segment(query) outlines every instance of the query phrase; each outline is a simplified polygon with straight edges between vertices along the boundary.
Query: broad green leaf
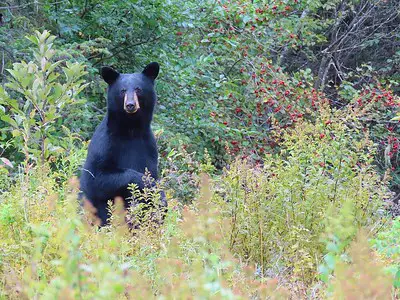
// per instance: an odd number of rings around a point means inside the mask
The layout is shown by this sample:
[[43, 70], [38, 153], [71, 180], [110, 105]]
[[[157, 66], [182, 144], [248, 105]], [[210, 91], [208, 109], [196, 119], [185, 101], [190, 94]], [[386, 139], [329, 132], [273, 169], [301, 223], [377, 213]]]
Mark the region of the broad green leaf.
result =
[[7, 123], [16, 128], [18, 128], [18, 126], [17, 122], [8, 115], [3, 115], [1, 117], [0, 116], [1, 120]]

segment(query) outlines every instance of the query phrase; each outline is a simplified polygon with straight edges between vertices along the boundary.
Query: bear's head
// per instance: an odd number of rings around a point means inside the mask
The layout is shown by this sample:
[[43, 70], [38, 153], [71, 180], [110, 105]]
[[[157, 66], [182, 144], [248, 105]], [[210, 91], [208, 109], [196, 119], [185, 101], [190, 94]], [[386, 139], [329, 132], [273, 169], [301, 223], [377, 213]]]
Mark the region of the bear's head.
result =
[[133, 123], [138, 123], [134, 121], [144, 120], [151, 121], [152, 116], [157, 97], [154, 88], [154, 84], [159, 72], [159, 63], [153, 62], [148, 64], [141, 73], [125, 74], [121, 74], [110, 67], [103, 67], [101, 70], [101, 76], [108, 84], [108, 91], [107, 100], [108, 112], [122, 121], [127, 121]]

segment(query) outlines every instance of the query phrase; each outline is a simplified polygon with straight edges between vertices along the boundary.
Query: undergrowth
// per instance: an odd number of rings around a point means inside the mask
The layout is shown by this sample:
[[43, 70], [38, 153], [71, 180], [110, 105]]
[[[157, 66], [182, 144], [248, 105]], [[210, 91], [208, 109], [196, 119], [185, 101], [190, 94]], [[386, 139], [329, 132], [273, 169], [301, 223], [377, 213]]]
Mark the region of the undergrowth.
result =
[[325, 233], [328, 227], [335, 228], [331, 223], [339, 221], [328, 216], [337, 216], [347, 202], [351, 207], [351, 212], [339, 224], [348, 228], [343, 238], [346, 242], [340, 252], [344, 250], [348, 243], [353, 240], [358, 228], [366, 226], [372, 233], [377, 230], [384, 219], [385, 204], [383, 200], [388, 196], [386, 185], [376, 173], [371, 164], [373, 159], [374, 147], [367, 134], [361, 134], [356, 141], [357, 121], [341, 112], [324, 109], [315, 123], [300, 121], [293, 131], [282, 133], [282, 150], [280, 154], [267, 156], [263, 166], [252, 168], [244, 161], [238, 160], [227, 169], [216, 186], [218, 192], [215, 198], [215, 202], [230, 221], [231, 231], [225, 236], [230, 249], [248, 261], [255, 262], [259, 266], [262, 276], [288, 273], [303, 281], [310, 282], [314, 281], [317, 275], [315, 269], [320, 263], [325, 250], [324, 238], [333, 239], [337, 231]]
[[[225, 169], [222, 175], [211, 178], [205, 175], [201, 176], [200, 192], [193, 191], [192, 205], [170, 195], [180, 195], [168, 190], [169, 210], [162, 225], [149, 218], [134, 229], [126, 223], [126, 213], [118, 199], [111, 208], [113, 215], [111, 225], [100, 228], [96, 226], [91, 207], [87, 202], [82, 206], [77, 197], [78, 185], [72, 174], [79, 168], [84, 149], [64, 158], [69, 164], [42, 165], [23, 168], [12, 186], [3, 193], [0, 208], [0, 277], [1, 297], [11, 299], [218, 299], [262, 299], [317, 298], [352, 299], [362, 294], [362, 299], [395, 297], [398, 292], [398, 220], [391, 221], [386, 212], [388, 193], [385, 182], [377, 175], [372, 166], [374, 147], [366, 132], [357, 132], [357, 119], [352, 117], [350, 112], [342, 113], [324, 108], [315, 122], [301, 121], [293, 129], [281, 133], [282, 149], [280, 155], [266, 155], [263, 166], [255, 166], [244, 160], [238, 160]], [[197, 171], [209, 171], [213, 168], [210, 161], [197, 165]], [[149, 191], [145, 195], [146, 199], [160, 196]]]

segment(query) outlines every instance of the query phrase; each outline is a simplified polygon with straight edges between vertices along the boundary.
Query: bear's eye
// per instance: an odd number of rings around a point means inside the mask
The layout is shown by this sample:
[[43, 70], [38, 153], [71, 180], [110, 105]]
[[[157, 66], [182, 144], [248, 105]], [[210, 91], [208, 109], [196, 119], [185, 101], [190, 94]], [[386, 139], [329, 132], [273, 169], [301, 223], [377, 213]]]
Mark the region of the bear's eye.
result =
[[126, 89], [122, 89], [121, 92], [121, 94], [124, 94], [128, 91]]
[[142, 89], [138, 87], [134, 89], [136, 90], [135, 91], [138, 96], [140, 96], [142, 93]]

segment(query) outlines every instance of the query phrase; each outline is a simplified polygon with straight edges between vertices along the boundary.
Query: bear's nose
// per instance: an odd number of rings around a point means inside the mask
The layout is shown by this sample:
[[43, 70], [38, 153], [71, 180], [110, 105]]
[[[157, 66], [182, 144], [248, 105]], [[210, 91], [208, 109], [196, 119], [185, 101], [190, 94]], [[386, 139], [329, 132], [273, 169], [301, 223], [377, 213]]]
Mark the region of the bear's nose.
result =
[[126, 107], [128, 111], [133, 111], [135, 108], [135, 104], [134, 104], [128, 103], [130, 104], [126, 104]]
[[128, 93], [125, 93], [124, 102], [124, 108], [127, 113], [132, 114], [136, 112], [140, 107], [136, 93], [134, 91], [133, 95]]

